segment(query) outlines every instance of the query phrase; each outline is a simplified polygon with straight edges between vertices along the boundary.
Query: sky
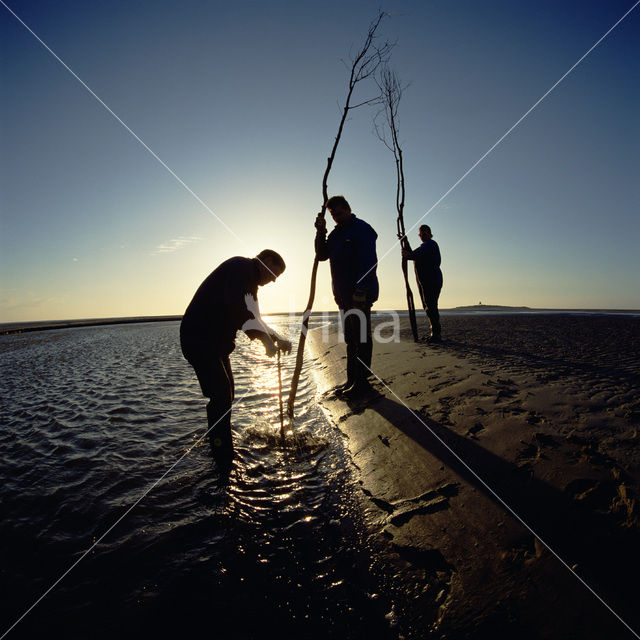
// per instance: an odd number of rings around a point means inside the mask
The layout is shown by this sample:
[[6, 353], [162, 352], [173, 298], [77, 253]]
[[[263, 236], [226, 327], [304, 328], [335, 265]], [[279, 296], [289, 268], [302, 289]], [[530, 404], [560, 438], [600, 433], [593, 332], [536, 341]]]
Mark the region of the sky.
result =
[[[542, 308], [640, 309], [640, 186], [640, 5], [635, 7], [491, 152], [487, 153], [634, 4], [635, 0], [541, 0], [535, 3], [489, 0], [336, 1], [98, 0], [0, 0], [1, 83], [0, 142], [0, 322], [181, 314], [201, 281], [224, 259], [272, 248], [284, 256], [288, 268], [278, 281], [259, 290], [262, 313], [304, 310], [313, 260], [314, 219], [322, 204], [322, 179], [345, 99], [350, 61], [380, 9], [388, 13], [379, 29], [381, 40], [396, 42], [389, 63], [406, 87], [398, 111], [406, 181], [405, 221], [413, 246], [418, 245], [417, 224], [429, 223], [442, 252], [444, 280], [440, 308], [481, 303]], [[361, 107], [350, 112], [329, 179], [329, 193], [347, 196], [355, 214], [370, 223], [378, 233], [380, 297], [375, 309], [403, 309], [406, 305], [396, 234], [394, 158], [373, 132], [374, 107]], [[333, 309], [328, 263], [321, 263], [314, 310]], [[377, 88], [371, 83], [358, 86], [357, 101], [373, 97]], [[6, 7], [10, 8], [60, 59], [64, 67]], [[84, 82], [112, 112], [100, 103], [68, 69]]]

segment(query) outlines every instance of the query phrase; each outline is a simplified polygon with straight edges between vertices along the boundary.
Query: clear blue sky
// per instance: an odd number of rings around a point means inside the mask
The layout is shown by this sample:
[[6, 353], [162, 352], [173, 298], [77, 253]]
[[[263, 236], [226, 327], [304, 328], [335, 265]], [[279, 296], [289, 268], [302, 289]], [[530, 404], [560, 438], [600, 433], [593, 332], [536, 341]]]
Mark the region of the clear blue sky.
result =
[[[2, 0], [207, 204], [218, 220], [161, 166], [0, 3], [0, 36], [2, 43], [0, 321], [14, 321], [182, 313], [198, 284], [219, 262], [233, 255], [254, 255], [265, 246], [282, 252], [289, 267], [278, 282], [261, 289], [262, 312], [304, 308], [313, 256], [313, 220], [321, 205], [321, 179], [338, 124], [348, 74], [342, 61], [360, 44], [379, 7], [391, 14], [382, 24], [381, 36], [397, 41], [391, 64], [408, 87], [400, 105], [400, 133], [406, 165], [406, 225], [412, 225], [634, 4], [634, 0], [509, 2], [379, 1], [142, 1]], [[481, 163], [426, 217], [442, 250], [445, 283], [441, 307], [478, 303], [565, 308], [640, 308], [640, 230], [638, 173], [640, 159], [640, 5]], [[351, 113], [329, 181], [330, 194], [344, 193], [356, 213], [377, 229], [379, 257], [395, 242], [395, 176], [392, 156], [372, 133], [372, 110], [363, 108]], [[380, 264], [381, 295], [377, 309], [405, 306], [397, 247]], [[321, 266], [315, 309], [333, 308], [327, 264]]]

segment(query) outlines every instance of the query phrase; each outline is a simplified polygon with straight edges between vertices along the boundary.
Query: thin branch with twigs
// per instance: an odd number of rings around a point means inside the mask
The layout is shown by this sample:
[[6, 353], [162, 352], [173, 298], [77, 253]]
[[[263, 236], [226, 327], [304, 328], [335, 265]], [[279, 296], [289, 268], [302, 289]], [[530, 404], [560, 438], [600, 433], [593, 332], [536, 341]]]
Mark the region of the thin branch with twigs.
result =
[[[327, 185], [329, 175], [349, 112], [364, 105], [377, 103], [380, 99], [379, 94], [357, 104], [350, 104], [354, 91], [359, 84], [375, 75], [379, 68], [386, 62], [395, 43], [384, 41], [381, 45], [376, 42], [378, 37], [377, 30], [386, 14], [381, 11], [376, 19], [371, 23], [363, 45], [351, 61], [348, 89], [338, 129], [322, 180], [322, 206], [319, 216], [324, 219], [326, 212], [326, 204], [329, 199]], [[289, 417], [293, 419], [293, 411], [299, 379], [304, 357], [304, 348], [309, 320], [315, 296], [317, 272], [319, 261], [316, 255], [311, 272], [310, 293], [306, 308], [303, 314], [302, 326], [296, 356], [296, 362], [292, 378], [291, 387], [287, 403], [287, 412]]]
[[[389, 68], [387, 64], [383, 64], [376, 80], [380, 93], [380, 102], [382, 106], [374, 118], [374, 125], [377, 136], [393, 154], [396, 168], [396, 191], [397, 229], [398, 237], [402, 239], [401, 248], [407, 245], [404, 222], [405, 184], [403, 157], [398, 135], [398, 110], [404, 87], [401, 84], [395, 72]], [[408, 277], [408, 260], [402, 255], [401, 266], [405, 283], [406, 294], [410, 323], [414, 340], [418, 341], [417, 323], [414, 300]], [[381, 117], [384, 117], [384, 123], [380, 123]]]

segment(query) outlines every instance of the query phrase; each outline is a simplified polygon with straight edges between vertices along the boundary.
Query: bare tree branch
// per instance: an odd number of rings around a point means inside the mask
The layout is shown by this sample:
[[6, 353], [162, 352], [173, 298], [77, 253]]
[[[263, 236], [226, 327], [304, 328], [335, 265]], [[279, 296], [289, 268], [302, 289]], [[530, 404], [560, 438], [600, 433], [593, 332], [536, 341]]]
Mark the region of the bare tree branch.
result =
[[[381, 67], [376, 80], [380, 93], [381, 108], [374, 118], [374, 126], [378, 137], [393, 154], [396, 168], [396, 192], [397, 232], [400, 238], [405, 239], [405, 227], [403, 214], [405, 201], [405, 181], [402, 149], [399, 142], [398, 131], [399, 127], [398, 114], [399, 105], [403, 92], [403, 88], [395, 72], [391, 70], [385, 61]], [[415, 342], [418, 340], [417, 324], [413, 294], [409, 283], [407, 259], [402, 256], [401, 265], [405, 283], [407, 302], [411, 327]], [[402, 250], [407, 243], [406, 239], [400, 245]], [[381, 124], [381, 118], [385, 119]]]
[[[351, 104], [353, 93], [358, 85], [369, 78], [374, 76], [378, 69], [387, 62], [392, 49], [395, 44], [388, 41], [378, 44], [378, 37], [377, 30], [386, 14], [381, 11], [375, 20], [370, 24], [364, 43], [352, 59], [347, 92], [337, 133], [327, 163], [322, 182], [322, 204], [320, 215], [324, 219], [328, 197], [327, 182], [349, 111], [364, 105], [379, 102], [379, 95], [353, 105]], [[317, 271], [319, 262], [316, 255], [312, 269], [309, 299], [303, 317], [291, 387], [287, 403], [287, 412], [289, 417], [293, 419], [293, 411], [298, 384], [304, 356], [304, 348], [309, 320], [315, 296]]]

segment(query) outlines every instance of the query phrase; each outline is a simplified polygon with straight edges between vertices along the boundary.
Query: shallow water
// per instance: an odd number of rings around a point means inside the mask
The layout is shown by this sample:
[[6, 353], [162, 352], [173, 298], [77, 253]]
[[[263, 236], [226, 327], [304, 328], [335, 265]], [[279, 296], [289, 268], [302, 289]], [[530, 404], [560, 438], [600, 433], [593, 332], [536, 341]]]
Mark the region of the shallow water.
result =
[[[4, 632], [64, 574], [63, 578], [15, 627], [7, 637], [63, 636], [68, 637], [160, 637], [206, 629], [215, 635], [245, 638], [285, 637], [317, 638], [396, 637], [385, 616], [390, 604], [378, 593], [358, 504], [352, 494], [347, 463], [339, 436], [323, 418], [315, 401], [316, 389], [307, 364], [298, 390], [296, 420], [283, 445], [279, 436], [278, 381], [275, 360], [265, 357], [262, 346], [240, 336], [232, 360], [237, 387], [232, 421], [237, 455], [230, 477], [220, 476], [207, 445], [205, 404], [194, 374], [180, 354], [177, 322], [66, 329], [0, 337], [2, 429], [0, 434], [1, 586], [5, 595], [0, 632]], [[283, 358], [284, 392], [294, 360], [294, 355]], [[269, 324], [287, 333], [287, 318], [275, 318]]]

